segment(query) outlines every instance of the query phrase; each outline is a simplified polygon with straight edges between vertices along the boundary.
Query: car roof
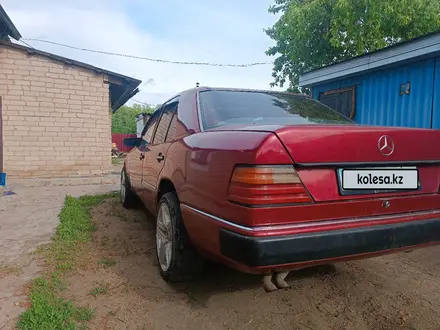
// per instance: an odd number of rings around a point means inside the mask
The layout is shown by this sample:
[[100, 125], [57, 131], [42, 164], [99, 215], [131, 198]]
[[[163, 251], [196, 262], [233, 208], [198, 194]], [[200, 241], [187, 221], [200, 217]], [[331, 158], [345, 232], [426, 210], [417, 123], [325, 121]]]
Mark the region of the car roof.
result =
[[277, 91], [271, 90], [257, 89], [241, 88], [219, 87], [215, 87], [202, 86], [198, 87], [195, 87], [184, 91], [181, 93], [191, 92], [195, 93], [205, 91], [222, 91], [243, 92], [248, 92], [265, 93], [282, 94], [293, 95], [308, 98], [310, 98], [310, 96], [303, 94], [284, 91]]
[[160, 105], [152, 112], [154, 113], [161, 109], [162, 105], [163, 105], [174, 99], [179, 97], [184, 94], [197, 94], [198, 92], [211, 91], [220, 91], [243, 92], [267, 93], [286, 95], [291, 95], [304, 98], [313, 100], [312, 97], [305, 94], [296, 93], [284, 91], [278, 91], [258, 89], [240, 88], [217, 87], [199, 86], [201, 87], [196, 87], [188, 89], [176, 94], [169, 98], [164, 102], [160, 103]]

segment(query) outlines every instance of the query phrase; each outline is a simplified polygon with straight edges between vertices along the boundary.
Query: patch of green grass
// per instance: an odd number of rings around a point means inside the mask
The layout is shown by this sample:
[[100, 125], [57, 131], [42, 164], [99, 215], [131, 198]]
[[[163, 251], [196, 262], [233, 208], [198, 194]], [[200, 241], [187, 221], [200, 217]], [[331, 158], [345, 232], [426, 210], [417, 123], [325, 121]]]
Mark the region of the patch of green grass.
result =
[[89, 292], [89, 294], [94, 296], [95, 297], [101, 294], [107, 294], [109, 289], [109, 285], [107, 284], [103, 284], [95, 287]]
[[65, 329], [69, 330], [78, 328], [77, 322], [89, 321], [94, 315], [94, 311], [84, 307], [74, 307], [71, 300], [67, 301], [58, 297], [58, 293], [68, 287], [63, 275], [73, 268], [72, 258], [74, 259], [78, 243], [88, 241], [95, 228], [92, 223], [90, 213], [91, 207], [100, 204], [108, 198], [114, 197], [115, 193], [96, 196], [85, 196], [78, 198], [66, 196], [64, 206], [59, 215], [60, 223], [50, 245], [42, 247], [37, 253], [44, 253], [47, 263], [53, 270], [47, 275], [35, 279], [32, 285], [29, 299], [31, 304], [30, 308], [20, 315], [17, 327], [24, 330], [43, 329]]
[[115, 266], [117, 262], [116, 261], [116, 260], [108, 258], [101, 258], [98, 263], [104, 266], [104, 268], [109, 268], [107, 267]]
[[17, 325], [21, 329], [31, 330], [34, 329], [75, 329], [75, 324], [73, 318], [75, 311], [71, 301], [65, 301], [57, 297], [51, 282], [43, 278], [37, 278], [33, 283], [31, 290], [30, 301], [33, 306], [21, 315]]
[[57, 269], [64, 271], [71, 270], [73, 268], [73, 264], [70, 262], [62, 262], [56, 265]]
[[67, 287], [67, 282], [62, 278], [62, 274], [60, 271], [56, 271], [51, 274], [51, 278], [53, 289], [57, 291], [62, 291], [66, 289]]
[[[60, 223], [57, 229], [54, 242], [62, 242], [63, 247], [71, 247], [70, 243], [87, 241], [93, 231], [93, 225], [90, 220], [90, 207], [95, 200], [96, 197], [91, 197], [81, 200], [67, 195], [64, 206], [59, 215]], [[97, 200], [95, 204], [99, 204]]]

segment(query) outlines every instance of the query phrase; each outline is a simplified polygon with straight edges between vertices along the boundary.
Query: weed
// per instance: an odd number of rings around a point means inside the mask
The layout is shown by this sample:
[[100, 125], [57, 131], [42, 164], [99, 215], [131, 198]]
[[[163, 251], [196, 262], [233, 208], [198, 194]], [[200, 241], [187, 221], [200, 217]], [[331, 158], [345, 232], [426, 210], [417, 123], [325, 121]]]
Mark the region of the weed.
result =
[[108, 293], [109, 287], [109, 285], [107, 284], [101, 284], [103, 285], [99, 285], [92, 289], [89, 294], [94, 296], [95, 297], [101, 294], [105, 294]]
[[33, 252], [30, 253], [33, 255], [41, 254], [46, 252], [51, 247], [51, 243], [40, 244]]
[[77, 321], [89, 321], [94, 317], [95, 311], [96, 310], [85, 307], [79, 307], [81, 308], [77, 308], [74, 316]]
[[108, 258], [101, 258], [98, 263], [104, 266], [104, 268], [106, 268], [116, 265], [116, 260]]
[[67, 283], [60, 277], [62, 276], [61, 272], [57, 271], [56, 271], [52, 273], [51, 278], [51, 284], [54, 290], [58, 291], [62, 291], [66, 289], [67, 287]]
[[71, 270], [73, 268], [73, 264], [70, 262], [63, 262], [56, 265], [57, 270], [58, 269], [64, 271]]

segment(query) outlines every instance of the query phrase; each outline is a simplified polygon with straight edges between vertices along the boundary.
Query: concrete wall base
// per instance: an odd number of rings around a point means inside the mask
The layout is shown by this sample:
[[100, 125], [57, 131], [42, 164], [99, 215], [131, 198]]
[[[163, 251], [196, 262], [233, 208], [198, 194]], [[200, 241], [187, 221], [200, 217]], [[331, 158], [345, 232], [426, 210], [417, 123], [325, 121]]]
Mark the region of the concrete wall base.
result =
[[119, 183], [120, 177], [119, 175], [111, 174], [112, 175], [98, 176], [92, 176], [70, 177], [48, 178], [21, 178], [9, 177], [6, 189], [12, 189], [17, 186], [31, 187], [46, 186], [67, 186], [90, 185], [94, 185], [115, 184]]

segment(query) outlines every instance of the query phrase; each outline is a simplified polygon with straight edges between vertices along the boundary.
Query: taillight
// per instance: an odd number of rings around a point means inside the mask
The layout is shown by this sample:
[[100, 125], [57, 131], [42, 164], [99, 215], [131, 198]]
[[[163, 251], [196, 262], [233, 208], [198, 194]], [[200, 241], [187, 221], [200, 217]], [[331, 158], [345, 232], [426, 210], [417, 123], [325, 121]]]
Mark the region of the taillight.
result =
[[228, 193], [228, 200], [239, 204], [252, 206], [280, 204], [309, 203], [313, 201], [294, 168], [290, 166], [239, 166], [235, 168], [232, 176]]

